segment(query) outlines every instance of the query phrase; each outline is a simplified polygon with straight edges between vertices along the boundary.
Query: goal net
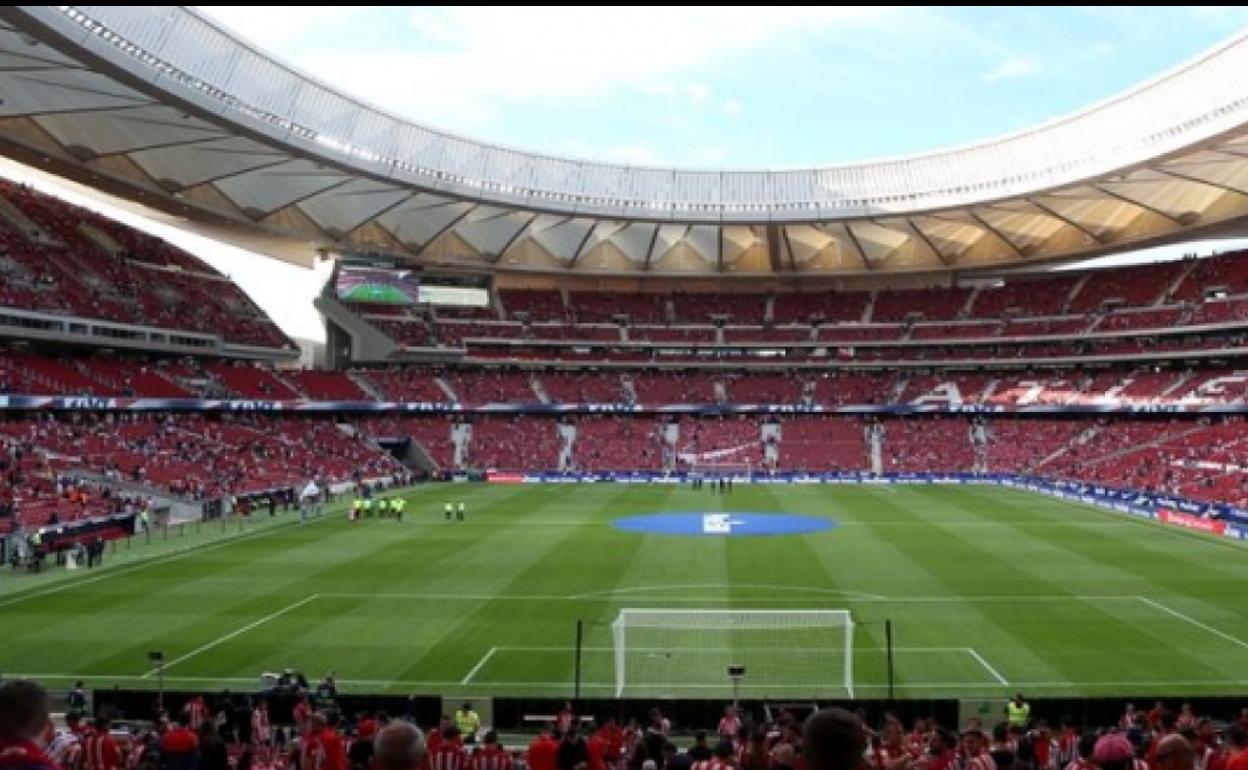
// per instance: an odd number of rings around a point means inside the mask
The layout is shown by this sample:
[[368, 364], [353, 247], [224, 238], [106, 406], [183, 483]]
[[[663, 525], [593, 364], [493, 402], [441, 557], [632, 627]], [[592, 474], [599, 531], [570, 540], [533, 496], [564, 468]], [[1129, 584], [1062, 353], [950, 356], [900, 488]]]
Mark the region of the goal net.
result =
[[732, 694], [735, 686], [728, 673], [729, 666], [743, 666], [746, 672], [739, 682], [741, 694], [751, 697], [784, 696], [853, 697], [853, 622], [849, 610], [748, 610], [623, 608], [612, 625], [616, 697], [664, 695], [687, 690], [709, 697]]

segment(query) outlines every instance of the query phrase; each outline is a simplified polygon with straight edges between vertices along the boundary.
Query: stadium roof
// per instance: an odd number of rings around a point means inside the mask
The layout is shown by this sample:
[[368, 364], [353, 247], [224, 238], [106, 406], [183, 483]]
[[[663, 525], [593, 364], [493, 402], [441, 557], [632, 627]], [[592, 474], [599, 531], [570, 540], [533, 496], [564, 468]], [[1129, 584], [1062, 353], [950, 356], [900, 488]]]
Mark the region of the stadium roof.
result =
[[433, 264], [575, 275], [724, 276], [830, 276], [1011, 268], [1199, 237], [1248, 234], [1248, 33], [1123, 94], [1040, 126], [968, 146], [902, 158], [810, 169], [745, 171], [703, 171], [625, 166], [543, 155], [476, 141], [413, 123], [334, 89], [264, 53], [192, 10], [180, 7], [78, 7], [7, 7], [0, 11], [0, 148], [13, 156], [181, 216], [220, 237], [294, 261], [308, 262], [317, 248], [379, 251]]

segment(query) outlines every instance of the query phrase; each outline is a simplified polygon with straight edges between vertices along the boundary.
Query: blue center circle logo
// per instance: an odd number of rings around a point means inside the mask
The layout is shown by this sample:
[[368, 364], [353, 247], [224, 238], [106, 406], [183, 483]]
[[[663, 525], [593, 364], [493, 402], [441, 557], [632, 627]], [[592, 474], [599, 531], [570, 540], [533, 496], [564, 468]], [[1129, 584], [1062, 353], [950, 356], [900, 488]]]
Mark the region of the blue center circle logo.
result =
[[837, 525], [834, 520], [821, 517], [783, 513], [740, 511], [694, 511], [646, 514], [617, 518], [612, 523], [616, 529], [635, 533], [695, 536], [760, 536], [810, 534], [834, 529]]

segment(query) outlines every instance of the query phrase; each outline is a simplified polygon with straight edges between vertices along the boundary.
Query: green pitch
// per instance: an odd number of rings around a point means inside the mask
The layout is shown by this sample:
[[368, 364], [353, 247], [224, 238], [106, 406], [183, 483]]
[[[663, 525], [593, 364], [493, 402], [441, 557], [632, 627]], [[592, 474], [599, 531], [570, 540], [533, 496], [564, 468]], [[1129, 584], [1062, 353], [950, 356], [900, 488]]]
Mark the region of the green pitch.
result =
[[366, 283], [354, 287], [340, 295], [340, 299], [347, 301], [366, 303], [395, 304], [411, 304], [412, 300], [402, 291], [395, 287], [382, 284], [374, 284]]
[[[885, 695], [884, 621], [892, 621], [899, 697], [1033, 695], [1244, 694], [1248, 689], [1248, 553], [1240, 545], [1018, 491], [981, 487], [737, 486], [731, 496], [667, 486], [613, 485], [499, 486], [437, 485], [411, 492], [404, 522], [371, 519], [350, 525], [341, 513], [299, 527], [289, 517], [250, 525], [245, 533], [217, 524], [110, 554], [104, 570], [31, 577], [0, 573], [0, 673], [31, 675], [61, 689], [84, 677], [93, 686], [157, 686], [146, 652], [165, 650], [167, 687], [254, 688], [262, 671], [301, 668], [312, 680], [333, 669], [347, 691], [566, 696], [572, 690], [575, 622], [584, 621], [583, 694], [595, 696], [615, 693], [611, 624], [621, 608], [849, 609], [855, 621], [854, 690], [859, 698]], [[840, 527], [813, 535], [752, 538], [681, 537], [624, 533], [610, 526], [615, 516], [681, 510], [776, 511], [831, 517]], [[674, 631], [649, 640], [626, 695], [725, 697], [730, 691], [718, 661]], [[841, 651], [791, 644], [778, 628], [770, 655], [789, 656], [809, 673], [782, 685], [746, 677], [742, 693], [751, 696], [844, 696]], [[468, 520], [446, 523], [442, 504], [463, 499]]]

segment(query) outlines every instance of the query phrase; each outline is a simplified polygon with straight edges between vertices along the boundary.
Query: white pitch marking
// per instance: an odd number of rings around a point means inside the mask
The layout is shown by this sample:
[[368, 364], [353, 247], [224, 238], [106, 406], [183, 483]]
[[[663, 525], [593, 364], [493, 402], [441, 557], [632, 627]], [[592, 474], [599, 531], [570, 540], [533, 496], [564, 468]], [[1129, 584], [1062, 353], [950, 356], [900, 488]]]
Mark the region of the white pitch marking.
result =
[[1009, 682], [994, 668], [973, 648], [968, 648], [964, 649], [974, 658], [1003, 686], [1009, 686]]
[[488, 661], [492, 658], [495, 653], [499, 651], [500, 647], [491, 647], [482, 657], [472, 669], [465, 675], [459, 684], [464, 685], [469, 684], [473, 678]]
[[193, 650], [166, 663], [161, 667], [154, 668], [142, 675], [142, 678], [150, 678], [160, 672], [198, 655], [291, 611], [309, 603], [318, 598], [320, 594], [312, 594], [303, 599], [288, 605], [274, 612], [207, 643]]
[[1139, 600], [1170, 615], [1244, 648], [1248, 648], [1247, 642], [1210, 626], [1183, 613], [1144, 596], [1137, 596]]

